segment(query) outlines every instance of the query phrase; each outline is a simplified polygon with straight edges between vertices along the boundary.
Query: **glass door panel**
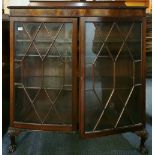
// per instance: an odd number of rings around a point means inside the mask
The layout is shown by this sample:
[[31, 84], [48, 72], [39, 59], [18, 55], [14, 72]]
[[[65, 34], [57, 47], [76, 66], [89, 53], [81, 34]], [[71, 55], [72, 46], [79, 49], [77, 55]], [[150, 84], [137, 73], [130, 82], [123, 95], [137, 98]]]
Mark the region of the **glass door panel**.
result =
[[81, 128], [82, 130], [82, 134], [86, 134], [104, 132], [108, 130], [116, 130], [120, 128], [127, 127], [141, 123], [141, 119], [142, 113], [141, 109], [142, 81], [142, 76], [141, 72], [142, 68], [141, 43], [141, 22], [136, 22], [124, 21], [120, 22], [116, 21], [117, 22], [104, 21], [92, 18], [83, 18], [81, 22], [83, 24], [83, 28], [80, 32], [84, 34], [83, 38], [84, 42], [82, 45], [86, 48], [81, 49], [81, 79], [85, 79], [80, 82], [84, 87], [81, 86], [81, 93], [85, 93], [81, 101], [81, 108], [84, 114], [80, 114], [82, 122]]
[[[77, 78], [72, 76], [73, 74], [73, 62], [72, 60], [75, 55], [75, 53], [73, 57], [73, 41], [76, 46], [76, 40], [73, 40], [73, 22], [72, 19], [67, 22], [67, 18], [64, 24], [61, 20], [59, 21], [57, 18], [57, 22], [52, 21], [44, 22], [24, 22], [20, 21], [15, 22], [15, 41], [14, 64], [14, 88], [15, 92], [14, 103], [14, 113], [16, 122], [27, 123], [35, 123], [44, 125], [48, 124], [67, 125], [72, 125], [73, 109], [73, 105], [74, 99], [72, 98], [73, 94], [73, 82]], [[74, 22], [75, 25], [75, 19]]]

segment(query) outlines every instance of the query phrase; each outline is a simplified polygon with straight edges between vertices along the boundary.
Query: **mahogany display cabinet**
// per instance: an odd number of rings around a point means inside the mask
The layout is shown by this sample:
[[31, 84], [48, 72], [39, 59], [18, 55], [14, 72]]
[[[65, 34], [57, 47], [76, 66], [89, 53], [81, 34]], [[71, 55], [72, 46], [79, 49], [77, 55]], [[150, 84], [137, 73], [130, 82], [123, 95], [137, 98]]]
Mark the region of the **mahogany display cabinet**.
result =
[[126, 6], [124, 1], [106, 2], [97, 1], [85, 2], [65, 1], [67, 2], [32, 2], [27, 6], [9, 6], [10, 12], [10, 67], [10, 108], [10, 128], [8, 132], [11, 142], [9, 148], [9, 152], [14, 152], [16, 148], [15, 138], [21, 130], [36, 130], [68, 132], [78, 131], [83, 138], [87, 138], [121, 133], [126, 132], [134, 132], [141, 138], [140, 147], [141, 152], [146, 152], [144, 144], [147, 137], [147, 133], [145, 129], [145, 30], [145, 7], [130, 7]]

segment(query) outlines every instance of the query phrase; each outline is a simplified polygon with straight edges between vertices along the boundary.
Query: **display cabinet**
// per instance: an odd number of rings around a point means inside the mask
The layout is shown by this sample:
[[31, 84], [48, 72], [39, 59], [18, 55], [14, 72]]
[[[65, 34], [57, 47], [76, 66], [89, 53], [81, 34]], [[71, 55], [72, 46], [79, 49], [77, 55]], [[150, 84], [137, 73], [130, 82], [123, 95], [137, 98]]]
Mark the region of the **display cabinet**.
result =
[[67, 132], [80, 131], [80, 135], [85, 138], [115, 134], [129, 131], [134, 132], [141, 137], [140, 150], [146, 152], [144, 144], [147, 137], [147, 133], [145, 129], [145, 7], [127, 7], [123, 1], [109, 2], [68, 2], [32, 2], [27, 6], [10, 6], [11, 15], [10, 22], [10, 40], [11, 44], [10, 57], [10, 77], [10, 99], [11, 105], [10, 112], [11, 118], [10, 128], [8, 132], [11, 140], [9, 151], [12, 152], [16, 149], [15, 137], [19, 131], [28, 130], [39, 130], [60, 131]]

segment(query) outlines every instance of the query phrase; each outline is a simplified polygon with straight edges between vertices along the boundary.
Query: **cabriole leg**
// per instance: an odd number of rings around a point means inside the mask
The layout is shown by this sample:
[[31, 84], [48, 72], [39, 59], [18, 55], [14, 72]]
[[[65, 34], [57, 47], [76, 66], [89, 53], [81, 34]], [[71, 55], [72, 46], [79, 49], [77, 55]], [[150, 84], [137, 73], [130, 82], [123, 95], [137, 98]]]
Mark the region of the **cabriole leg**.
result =
[[142, 154], [147, 154], [148, 152], [148, 151], [145, 146], [145, 141], [147, 140], [148, 136], [148, 134], [146, 130], [145, 129], [141, 131], [137, 131], [136, 133], [138, 137], [139, 135], [140, 139], [140, 144], [139, 149]]
[[16, 137], [17, 136], [18, 136], [21, 131], [17, 129], [13, 128], [10, 127], [8, 130], [8, 135], [10, 138], [10, 144], [8, 148], [8, 152], [11, 153], [13, 153], [16, 149], [16, 145], [17, 147], [16, 143], [16, 139], [15, 141]]
[[11, 153], [12, 153], [16, 150], [16, 146], [15, 137], [14, 135], [9, 135], [11, 143], [10, 144], [8, 148], [8, 152]]

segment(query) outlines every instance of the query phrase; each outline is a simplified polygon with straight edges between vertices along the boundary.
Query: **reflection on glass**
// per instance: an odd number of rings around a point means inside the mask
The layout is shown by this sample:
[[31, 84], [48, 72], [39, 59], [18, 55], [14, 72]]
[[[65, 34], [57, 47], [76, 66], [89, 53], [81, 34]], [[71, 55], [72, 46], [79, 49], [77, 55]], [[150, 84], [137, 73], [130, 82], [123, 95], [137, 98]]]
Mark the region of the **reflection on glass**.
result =
[[49, 124], [72, 124], [72, 24], [70, 23], [28, 23], [15, 22], [15, 50], [14, 61], [15, 65], [14, 69], [15, 73], [15, 79], [14, 83], [15, 89], [15, 121], [22, 122], [30, 123]]
[[141, 87], [141, 31], [141, 24], [132, 22], [103, 22], [105, 23], [97, 22], [87, 22], [85, 26], [86, 33], [85, 34], [85, 87], [85, 107], [86, 111], [85, 116], [85, 131], [98, 131], [111, 128], [115, 128], [133, 124], [140, 123], [140, 116], [141, 112], [140, 110]]

